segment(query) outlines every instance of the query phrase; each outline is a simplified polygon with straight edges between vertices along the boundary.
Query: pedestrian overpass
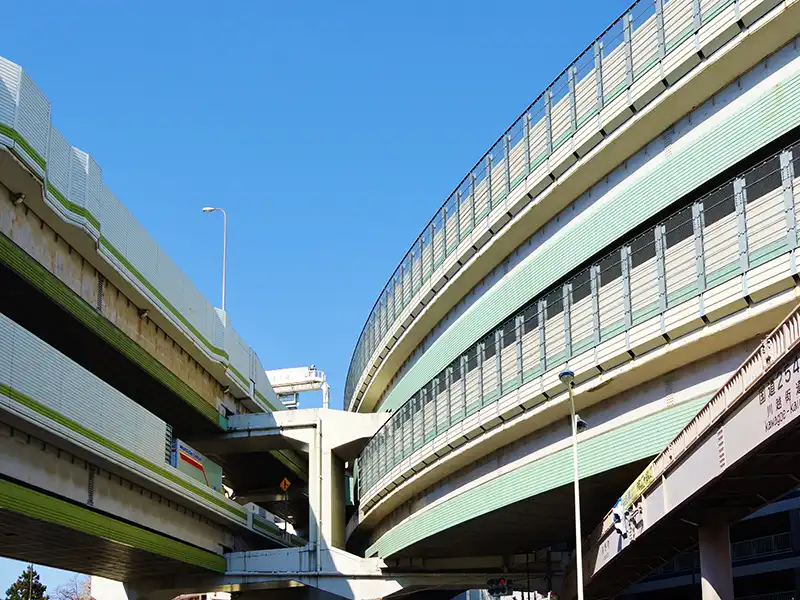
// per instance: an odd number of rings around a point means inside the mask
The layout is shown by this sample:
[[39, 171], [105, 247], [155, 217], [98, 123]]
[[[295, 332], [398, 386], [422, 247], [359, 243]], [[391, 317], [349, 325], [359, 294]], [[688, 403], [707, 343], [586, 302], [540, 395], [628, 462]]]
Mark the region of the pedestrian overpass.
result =
[[[800, 486], [800, 315], [799, 305], [763, 342], [725, 384], [629, 487], [618, 503], [589, 537], [589, 551], [584, 569], [586, 598], [612, 598], [678, 554], [699, 545], [703, 598], [733, 599], [729, 525]], [[564, 598], [575, 597], [575, 572], [566, 585]]]

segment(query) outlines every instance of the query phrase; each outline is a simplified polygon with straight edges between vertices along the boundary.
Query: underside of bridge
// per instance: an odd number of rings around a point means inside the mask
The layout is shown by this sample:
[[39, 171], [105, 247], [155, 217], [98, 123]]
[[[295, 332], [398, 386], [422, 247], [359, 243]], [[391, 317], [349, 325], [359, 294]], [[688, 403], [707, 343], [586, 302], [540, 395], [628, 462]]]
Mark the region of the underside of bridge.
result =
[[[422, 558], [455, 557], [521, 554], [564, 542], [574, 545], [574, 506], [572, 485], [565, 485], [535, 496], [465, 522], [424, 539], [394, 554], [391, 558], [409, 557]], [[583, 532], [597, 523], [646, 465], [650, 459], [643, 459], [582, 480], [580, 485]]]
[[0, 479], [0, 546], [3, 556], [72, 571], [123, 581], [152, 577], [208, 573], [224, 569], [225, 562], [223, 557], [89, 509], [52, 498], [8, 480]]
[[94, 574], [111, 579], [128, 581], [151, 576], [168, 576], [172, 574], [190, 574], [206, 571], [182, 562], [62, 527], [25, 517], [0, 509], [0, 542], [3, 548], [3, 556], [23, 561], [36, 563], [76, 572]]

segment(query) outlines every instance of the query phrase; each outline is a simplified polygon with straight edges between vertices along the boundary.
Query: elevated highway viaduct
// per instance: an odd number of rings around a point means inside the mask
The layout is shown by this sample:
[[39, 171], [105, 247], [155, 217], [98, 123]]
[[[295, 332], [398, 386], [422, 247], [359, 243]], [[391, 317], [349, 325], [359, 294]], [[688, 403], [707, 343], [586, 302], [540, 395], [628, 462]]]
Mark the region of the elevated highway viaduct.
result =
[[[383, 560], [392, 569], [414, 569], [443, 560], [461, 561], [489, 573], [526, 573], [524, 563], [508, 557], [547, 553], [569, 556], [574, 545], [568, 392], [557, 376], [566, 367], [576, 373], [575, 403], [590, 428], [578, 437], [584, 531], [595, 525], [640, 470], [671, 440], [797, 301], [797, 227], [800, 157], [796, 85], [800, 65], [798, 4], [790, 2], [671, 2], [637, 2], [561, 73], [466, 176], [416, 240], [381, 293], [358, 340], [351, 363], [345, 400], [350, 411], [390, 413], [387, 422], [366, 445], [357, 462], [358, 509], [347, 526], [347, 550]], [[535, 579], [555, 586], [564, 566], [554, 559], [549, 569], [538, 562]]]
[[[303, 546], [307, 522], [307, 458], [289, 448], [237, 456], [202, 456], [189, 445], [192, 440], [225, 432], [233, 415], [271, 412], [280, 408], [259, 359], [231, 325], [230, 316], [210, 304], [104, 184], [101, 169], [89, 155], [70, 145], [51, 124], [49, 102], [22, 67], [0, 58], [0, 522], [0, 555], [127, 581], [148, 575], [225, 571], [225, 551]], [[241, 504], [223, 490], [276, 489], [285, 476], [294, 482], [292, 502]], [[275, 525], [275, 511], [299, 515], [294, 536]]]

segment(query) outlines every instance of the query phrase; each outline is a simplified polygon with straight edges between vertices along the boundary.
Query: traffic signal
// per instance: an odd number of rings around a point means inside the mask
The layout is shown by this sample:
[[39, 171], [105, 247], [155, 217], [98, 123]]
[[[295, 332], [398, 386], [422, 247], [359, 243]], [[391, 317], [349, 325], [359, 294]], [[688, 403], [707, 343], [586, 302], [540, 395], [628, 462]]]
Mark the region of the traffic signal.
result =
[[612, 509], [612, 517], [614, 528], [623, 538], [627, 538], [627, 528], [625, 512], [622, 506], [621, 500], [619, 500]]
[[503, 577], [501, 578], [489, 579], [487, 583], [487, 590], [490, 595], [496, 597], [509, 596], [513, 594], [513, 582], [510, 580]]

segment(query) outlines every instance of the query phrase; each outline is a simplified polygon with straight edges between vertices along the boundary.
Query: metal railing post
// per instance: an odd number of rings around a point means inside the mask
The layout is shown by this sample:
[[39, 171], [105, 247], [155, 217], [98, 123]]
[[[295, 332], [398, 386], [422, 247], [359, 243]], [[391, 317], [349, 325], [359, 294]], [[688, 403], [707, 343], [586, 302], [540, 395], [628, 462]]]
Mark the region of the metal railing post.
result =
[[625, 325], [626, 329], [630, 329], [632, 325], [632, 303], [630, 282], [631, 260], [631, 253], [628, 245], [622, 247], [620, 252], [621, 258], [622, 284], [623, 288], [623, 302]]
[[523, 369], [522, 346], [523, 315], [518, 313], [515, 320], [516, 348], [516, 356], [517, 374], [519, 383], [522, 384], [523, 378]]
[[548, 156], [552, 154], [553, 150], [552, 125], [551, 117], [552, 101], [552, 92], [549, 87], [545, 92], [545, 132], [547, 143], [547, 152]]
[[539, 325], [539, 334], [540, 356], [540, 373], [546, 373], [546, 347], [545, 326], [546, 306], [546, 302], [543, 298], [538, 301]]
[[530, 111], [526, 112], [524, 117], [525, 153], [525, 174], [526, 176], [530, 173], [531, 169], [530, 145], [531, 127], [531, 120]]
[[500, 391], [502, 395], [502, 343], [503, 332], [501, 328], [495, 331], [495, 372], [496, 385], [495, 389]]
[[704, 220], [703, 205], [699, 202], [695, 202], [692, 206], [692, 216], [695, 254], [695, 261], [697, 280], [698, 292], [702, 294], [706, 288], [705, 260], [703, 250], [703, 236]]
[[603, 83], [602, 68], [602, 43], [600, 40], [596, 40], [594, 44], [594, 61], [596, 85], [596, 99], [598, 112], [603, 109], [604, 103]]
[[787, 241], [789, 248], [793, 249], [797, 247], [796, 220], [795, 201], [793, 193], [793, 182], [794, 176], [793, 157], [791, 151], [784, 151], [780, 156], [781, 177], [786, 218], [787, 236]]
[[590, 279], [592, 304], [593, 332], [594, 344], [597, 345], [600, 343], [600, 321], [599, 300], [600, 278], [600, 269], [599, 265], [592, 265], [590, 268]]
[[572, 289], [572, 284], [569, 283], [562, 286], [562, 308], [564, 315], [564, 323], [565, 349], [566, 357], [568, 358], [572, 356], [571, 347], [571, 322], [570, 313]]
[[665, 258], [666, 252], [665, 227], [663, 224], [658, 224], [654, 229], [656, 256], [657, 271], [658, 275], [659, 297], [659, 305], [661, 314], [667, 309], [666, 272]]
[[511, 167], [510, 163], [511, 151], [510, 135], [506, 134], [504, 137], [505, 167], [505, 183], [506, 197], [510, 194], [511, 188]]
[[[749, 263], [746, 216], [746, 188], [744, 178], [740, 177], [734, 180], [734, 198], [736, 210], [741, 273], [746, 273], [749, 269]], [[744, 293], [747, 294], [745, 278], [744, 284], [745, 288]]]
[[493, 208], [492, 178], [493, 162], [493, 157], [491, 152], [486, 156], [487, 168], [487, 173], [486, 177], [487, 187], [487, 202], [489, 213]]
[[568, 72], [569, 76], [569, 91], [570, 115], [571, 131], [574, 133], [577, 129], [577, 117], [576, 94], [576, 66], [570, 67]]
[[632, 86], [634, 77], [633, 72], [632, 38], [632, 17], [631, 13], [626, 13], [623, 17], [624, 41], [625, 47], [626, 75], [627, 87], [630, 88]]
[[470, 204], [471, 220], [471, 224], [470, 231], [474, 230], [476, 223], [476, 213], [475, 209], [476, 195], [476, 178], [474, 172], [470, 172], [470, 190], [471, 200]]
[[666, 54], [665, 30], [664, 15], [664, 0], [654, 0], [655, 4], [657, 36], [657, 40], [659, 53], [659, 60], [663, 60]]

